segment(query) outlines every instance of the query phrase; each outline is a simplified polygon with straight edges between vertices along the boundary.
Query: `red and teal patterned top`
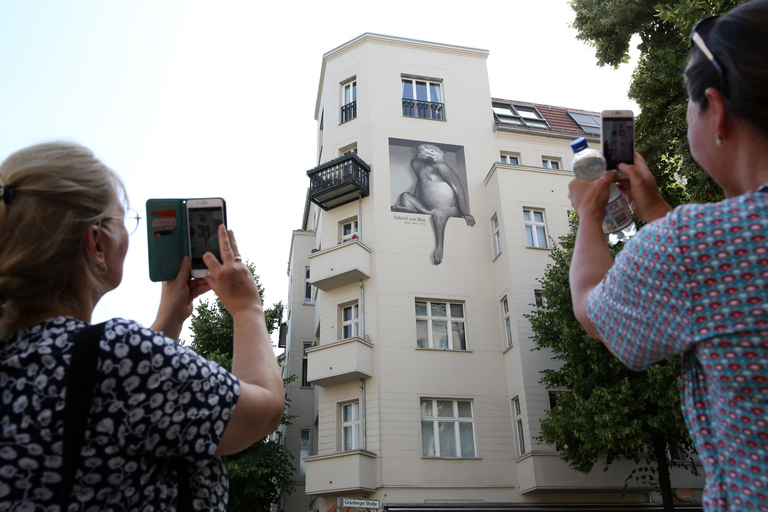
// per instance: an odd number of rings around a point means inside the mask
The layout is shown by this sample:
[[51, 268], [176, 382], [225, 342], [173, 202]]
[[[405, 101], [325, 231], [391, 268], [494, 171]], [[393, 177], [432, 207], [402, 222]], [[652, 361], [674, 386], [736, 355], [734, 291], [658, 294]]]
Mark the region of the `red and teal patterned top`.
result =
[[753, 192], [718, 203], [681, 206], [665, 217], [647, 225], [620, 252], [610, 272], [589, 296], [588, 313], [610, 350], [628, 367], [639, 371], [675, 353], [684, 353], [681, 396], [686, 421], [706, 471], [707, 482], [703, 500], [705, 510], [768, 510], [768, 193]]

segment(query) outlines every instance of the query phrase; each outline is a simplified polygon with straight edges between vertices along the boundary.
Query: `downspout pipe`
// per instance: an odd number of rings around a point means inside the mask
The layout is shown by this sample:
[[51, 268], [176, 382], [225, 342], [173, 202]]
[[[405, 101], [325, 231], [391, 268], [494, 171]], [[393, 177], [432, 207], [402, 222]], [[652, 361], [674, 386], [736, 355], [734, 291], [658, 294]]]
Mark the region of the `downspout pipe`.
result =
[[365, 380], [361, 378], [359, 382], [360, 387], [362, 391], [361, 424], [361, 450], [367, 450], [366, 421], [366, 393]]

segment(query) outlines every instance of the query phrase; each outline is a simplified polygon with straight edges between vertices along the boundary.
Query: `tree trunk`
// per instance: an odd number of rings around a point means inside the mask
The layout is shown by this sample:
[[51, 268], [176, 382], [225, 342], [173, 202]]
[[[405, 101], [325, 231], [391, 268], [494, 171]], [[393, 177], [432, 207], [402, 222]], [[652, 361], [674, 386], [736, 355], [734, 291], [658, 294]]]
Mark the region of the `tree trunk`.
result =
[[658, 476], [658, 480], [664, 508], [664, 512], [675, 512], [674, 500], [670, 477], [670, 467], [668, 457], [667, 444], [665, 439], [660, 436], [653, 436], [652, 441], [654, 454], [657, 462]]

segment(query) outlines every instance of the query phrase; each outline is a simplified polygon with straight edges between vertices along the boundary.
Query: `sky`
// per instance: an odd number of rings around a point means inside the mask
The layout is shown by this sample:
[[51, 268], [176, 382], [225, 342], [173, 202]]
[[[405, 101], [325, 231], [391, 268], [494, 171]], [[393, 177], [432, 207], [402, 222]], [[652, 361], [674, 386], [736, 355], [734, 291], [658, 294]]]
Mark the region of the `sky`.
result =
[[[287, 268], [292, 230], [300, 229], [308, 181], [306, 171], [318, 165], [314, 111], [323, 54], [367, 32], [488, 50], [487, 66], [493, 97], [596, 111], [607, 109], [639, 109], [626, 95], [638, 54], [633, 45], [632, 60], [618, 69], [597, 67], [594, 50], [576, 38], [576, 31], [568, 26], [576, 16], [566, 0], [506, 0], [432, 3], [395, 0], [357, 2], [298, 0], [291, 2], [267, 2], [261, 0], [0, 0], [0, 161], [24, 146], [51, 140], [69, 140], [86, 146], [124, 179], [132, 206], [143, 215], [147, 198], [225, 197], [229, 222], [244, 258], [254, 263], [265, 291], [266, 306], [288, 298]], [[131, 239], [121, 286], [103, 298], [93, 313], [93, 323], [120, 316], [151, 325], [158, 308], [161, 284], [149, 281], [145, 218]], [[181, 339], [191, 339], [187, 324]]]

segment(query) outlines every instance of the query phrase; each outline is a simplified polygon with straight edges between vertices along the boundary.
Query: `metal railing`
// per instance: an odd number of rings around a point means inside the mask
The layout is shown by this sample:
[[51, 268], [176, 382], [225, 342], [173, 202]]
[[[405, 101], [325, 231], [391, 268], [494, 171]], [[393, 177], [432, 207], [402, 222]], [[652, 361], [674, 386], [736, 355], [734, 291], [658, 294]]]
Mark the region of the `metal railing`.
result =
[[403, 116], [445, 121], [444, 104], [442, 103], [430, 102], [403, 98], [402, 103]]
[[[327, 201], [336, 195], [345, 195], [352, 191], [358, 192], [364, 197], [369, 195], [369, 180], [370, 166], [366, 163], [355, 153], [349, 153], [306, 172], [310, 180], [309, 199]], [[333, 193], [336, 189], [339, 193]], [[322, 200], [319, 196], [323, 196]]]
[[355, 118], [356, 118], [356, 101], [353, 101], [341, 107], [341, 117], [340, 124], [342, 124]]

